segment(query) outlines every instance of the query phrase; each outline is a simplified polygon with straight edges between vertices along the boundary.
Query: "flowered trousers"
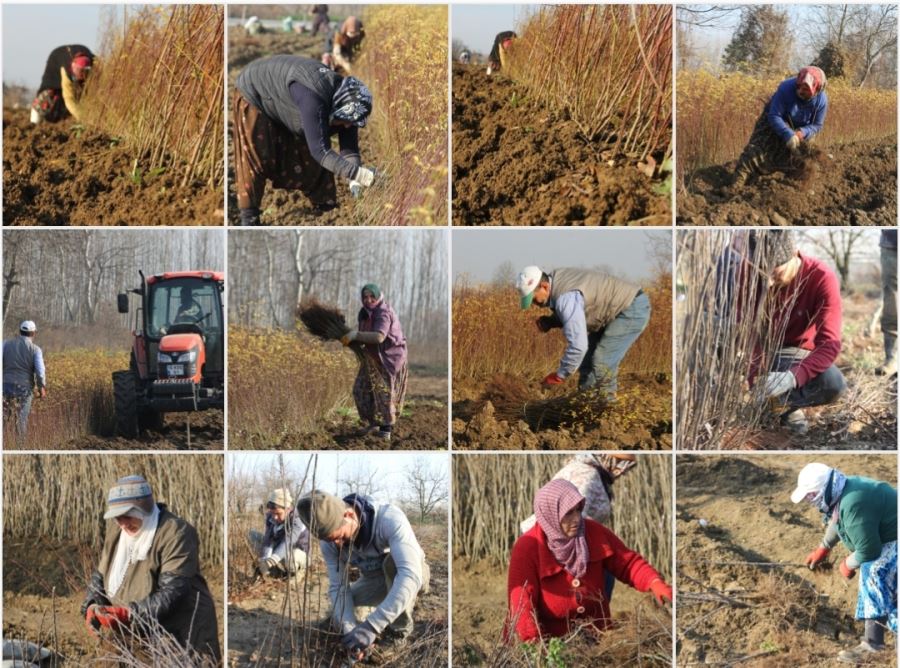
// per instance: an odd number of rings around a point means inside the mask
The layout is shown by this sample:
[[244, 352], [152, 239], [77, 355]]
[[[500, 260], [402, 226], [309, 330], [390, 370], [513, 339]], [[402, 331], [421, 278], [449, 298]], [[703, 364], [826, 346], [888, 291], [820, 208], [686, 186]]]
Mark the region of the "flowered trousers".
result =
[[[769, 123], [768, 118], [769, 103], [767, 103], [757, 120], [747, 144], [738, 160], [736, 171], [744, 171], [748, 173], [762, 173], [768, 170], [782, 168], [790, 165], [792, 156], [784, 141], [776, 133]], [[804, 144], [808, 144], [813, 138], [804, 139]]]
[[360, 366], [353, 388], [353, 396], [360, 418], [369, 424], [382, 426], [393, 425], [402, 411], [407, 387], [408, 368], [406, 361], [392, 376], [384, 367], [378, 359], [368, 354], [365, 360]]
[[69, 116], [70, 115], [66, 107], [61, 94], [61, 90], [53, 89], [47, 89], [39, 91], [32, 103], [31, 108], [37, 112], [41, 120], [48, 122], [57, 122]]
[[898, 608], [897, 591], [897, 541], [883, 544], [881, 553], [877, 559], [861, 564], [857, 607], [855, 616], [857, 620], [887, 618], [887, 625], [891, 632], [897, 633], [897, 612]]

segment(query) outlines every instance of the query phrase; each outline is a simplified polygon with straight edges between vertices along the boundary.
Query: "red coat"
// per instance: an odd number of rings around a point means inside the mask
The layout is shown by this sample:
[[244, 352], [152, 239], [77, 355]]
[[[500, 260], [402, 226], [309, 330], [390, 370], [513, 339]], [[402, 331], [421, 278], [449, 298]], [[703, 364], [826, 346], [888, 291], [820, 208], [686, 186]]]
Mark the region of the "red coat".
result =
[[649, 591], [650, 582], [662, 576], [637, 553], [627, 548], [617, 536], [604, 526], [590, 519], [584, 519], [590, 557], [587, 570], [580, 582], [574, 579], [555, 558], [547, 546], [546, 536], [538, 524], [517, 539], [512, 551], [508, 579], [508, 596], [509, 612], [506, 635], [512, 626], [521, 640], [528, 641], [541, 636], [564, 636], [572, 628], [591, 621], [599, 631], [609, 626], [611, 619], [609, 605], [604, 592], [605, 574], [608, 570], [619, 580], [642, 592]]

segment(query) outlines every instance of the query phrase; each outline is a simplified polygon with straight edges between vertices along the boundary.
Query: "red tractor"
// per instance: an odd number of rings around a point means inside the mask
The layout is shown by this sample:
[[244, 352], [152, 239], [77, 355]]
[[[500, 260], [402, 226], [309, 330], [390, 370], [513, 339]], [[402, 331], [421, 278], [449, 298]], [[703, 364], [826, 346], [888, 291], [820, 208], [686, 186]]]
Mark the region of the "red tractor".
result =
[[[165, 412], [196, 411], [224, 407], [224, 326], [223, 309], [224, 273], [209, 271], [164, 272], [146, 278], [141, 271], [141, 287], [128, 291], [139, 296], [140, 303], [135, 312], [130, 370], [113, 372], [113, 380], [117, 431], [124, 437], [135, 438], [143, 429], [161, 429]], [[129, 313], [129, 293], [118, 293], [118, 312]]]

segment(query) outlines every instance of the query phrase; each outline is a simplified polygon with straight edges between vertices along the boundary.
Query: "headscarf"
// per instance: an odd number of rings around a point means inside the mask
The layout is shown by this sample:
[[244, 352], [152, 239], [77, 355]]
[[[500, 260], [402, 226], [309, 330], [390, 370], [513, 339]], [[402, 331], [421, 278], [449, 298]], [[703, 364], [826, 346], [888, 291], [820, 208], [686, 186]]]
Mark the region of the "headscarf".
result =
[[83, 53], [78, 53], [72, 58], [71, 66], [72, 78], [76, 81], [84, 81], [91, 70], [93, 62], [92, 58], [88, 55]]
[[158, 526], [159, 514], [159, 508], [155, 503], [150, 512], [145, 512], [136, 507], [129, 510], [124, 516], [142, 519], [142, 526], [136, 535], [131, 536], [121, 529], [115, 552], [107, 576], [107, 591], [110, 597], [114, 596], [123, 583], [125, 575], [130, 565], [143, 560], [147, 558], [151, 546]]
[[351, 33], [354, 39], [361, 33], [363, 26], [362, 21], [358, 18], [354, 16], [349, 16], [343, 23], [341, 27], [341, 33], [350, 37]]
[[364, 292], [368, 291], [377, 299], [381, 299], [382, 295], [382, 291], [378, 285], [374, 283], [368, 283], [361, 288], [361, 298]]
[[555, 558], [574, 578], [581, 578], [587, 570], [589, 550], [585, 533], [585, 524], [582, 516], [576, 536], [570, 538], [561, 530], [561, 520], [570, 511], [584, 504], [585, 500], [573, 483], [562, 479], [554, 479], [538, 490], [534, 500], [534, 511], [537, 522], [547, 538], [548, 547]]
[[828, 523], [833, 512], [841, 497], [846, 481], [846, 476], [836, 468], [832, 468], [825, 484], [811, 502], [823, 515], [823, 522]]
[[348, 76], [343, 79], [332, 100], [332, 107], [331, 120], [335, 119], [349, 122], [358, 127], [365, 127], [367, 119], [372, 110], [373, 100], [371, 92], [361, 81], [354, 77]]
[[824, 71], [818, 67], [812, 66], [806, 66], [800, 70], [796, 79], [796, 84], [798, 88], [804, 83], [810, 88], [813, 97], [826, 87], [826, 77]]

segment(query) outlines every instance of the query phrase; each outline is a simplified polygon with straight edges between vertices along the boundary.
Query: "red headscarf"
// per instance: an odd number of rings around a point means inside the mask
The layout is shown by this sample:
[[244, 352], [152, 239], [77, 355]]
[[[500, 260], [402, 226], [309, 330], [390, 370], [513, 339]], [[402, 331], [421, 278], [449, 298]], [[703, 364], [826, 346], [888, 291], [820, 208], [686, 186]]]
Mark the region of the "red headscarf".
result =
[[534, 501], [534, 511], [537, 522], [546, 535], [548, 547], [556, 559], [572, 576], [579, 578], [583, 576], [587, 569], [589, 550], [585, 533], [584, 520], [582, 516], [577, 535], [569, 538], [562, 530], [561, 525], [562, 518], [569, 512], [579, 506], [584, 504], [585, 500], [573, 483], [563, 479], [553, 479], [538, 491]]
[[826, 83], [826, 78], [823, 70], [818, 67], [812, 66], [806, 66], [800, 70], [796, 79], [796, 84], [798, 88], [804, 84], [808, 86], [813, 97], [824, 88]]
[[88, 55], [81, 53], [74, 55], [71, 64], [71, 69], [73, 77], [77, 81], [83, 81], [87, 75], [92, 66], [92, 59]]

